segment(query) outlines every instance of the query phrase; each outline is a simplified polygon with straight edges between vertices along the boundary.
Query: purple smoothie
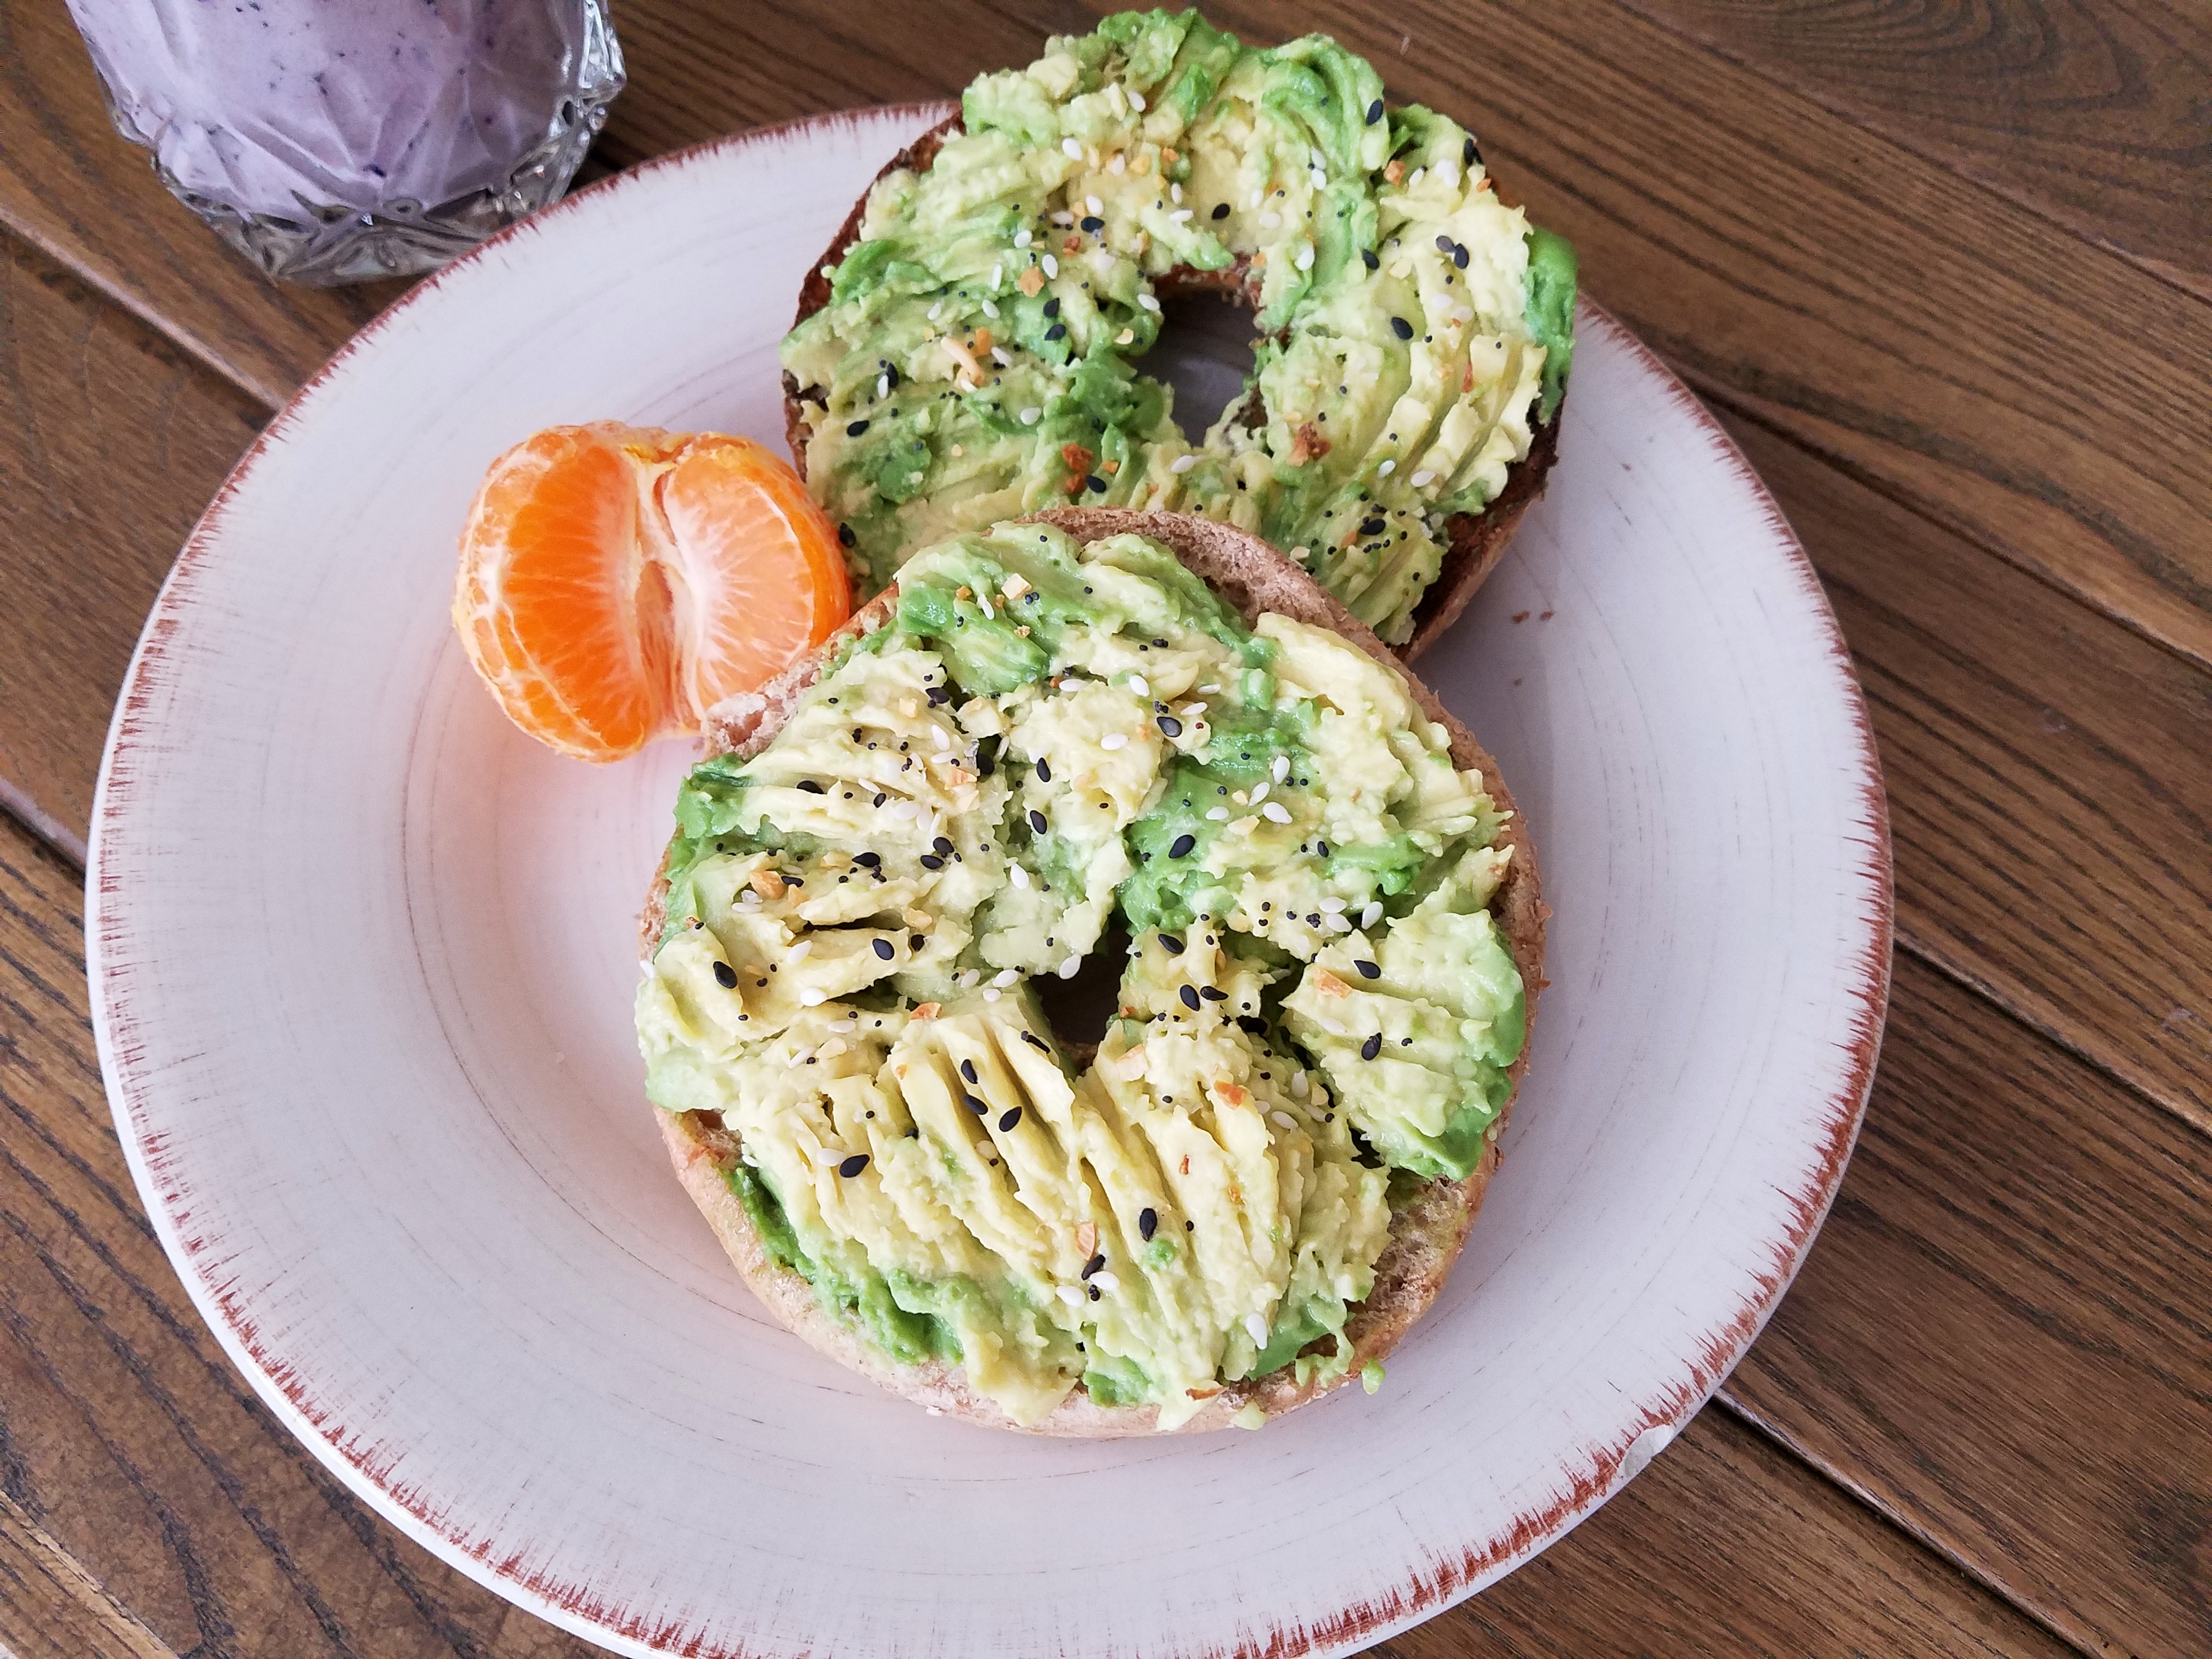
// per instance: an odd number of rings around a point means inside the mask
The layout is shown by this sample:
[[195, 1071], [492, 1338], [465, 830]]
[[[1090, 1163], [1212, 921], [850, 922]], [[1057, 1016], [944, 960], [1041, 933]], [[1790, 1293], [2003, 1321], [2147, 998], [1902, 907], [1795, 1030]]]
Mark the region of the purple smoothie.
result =
[[272, 273], [325, 281], [428, 267], [560, 192], [621, 82], [620, 59], [601, 0], [69, 0], [106, 87], [118, 129], [153, 151], [163, 182]]

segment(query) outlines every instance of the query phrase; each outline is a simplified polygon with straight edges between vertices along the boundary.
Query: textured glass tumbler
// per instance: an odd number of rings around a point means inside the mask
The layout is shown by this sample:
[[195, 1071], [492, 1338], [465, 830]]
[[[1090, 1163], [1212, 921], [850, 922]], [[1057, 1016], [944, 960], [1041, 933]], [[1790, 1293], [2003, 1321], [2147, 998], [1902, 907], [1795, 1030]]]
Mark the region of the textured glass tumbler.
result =
[[334, 284], [430, 270], [562, 193], [624, 81], [621, 53], [604, 0], [68, 0], [124, 137], [152, 150], [156, 174], [179, 198], [269, 276], [306, 283]]

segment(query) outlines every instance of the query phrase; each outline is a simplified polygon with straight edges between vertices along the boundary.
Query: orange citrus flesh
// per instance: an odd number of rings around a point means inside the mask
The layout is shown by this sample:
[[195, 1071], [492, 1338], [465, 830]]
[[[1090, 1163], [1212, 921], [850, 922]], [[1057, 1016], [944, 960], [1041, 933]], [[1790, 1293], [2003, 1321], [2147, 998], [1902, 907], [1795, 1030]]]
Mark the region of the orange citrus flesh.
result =
[[709, 710], [731, 695], [758, 689], [794, 656], [823, 641], [850, 613], [850, 586], [836, 532], [790, 466], [750, 440], [717, 434], [682, 434], [605, 422], [540, 431], [491, 466], [462, 532], [453, 621], [473, 665], [518, 726], [563, 753], [600, 762], [624, 757], [659, 737], [697, 732]]

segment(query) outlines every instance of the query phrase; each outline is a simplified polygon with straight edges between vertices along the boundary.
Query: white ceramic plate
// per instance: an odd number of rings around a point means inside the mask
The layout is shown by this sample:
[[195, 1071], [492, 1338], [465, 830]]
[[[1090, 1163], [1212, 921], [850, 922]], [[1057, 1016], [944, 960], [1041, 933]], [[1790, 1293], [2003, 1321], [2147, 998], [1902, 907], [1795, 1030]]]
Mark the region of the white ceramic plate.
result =
[[588, 191], [422, 286], [349, 346], [267, 430], [196, 531], [150, 617], [113, 721], [88, 878], [89, 951], [100, 1053], [132, 1170], [178, 1272], [228, 1352], [286, 1423], [379, 1511], [443, 1558], [535, 1611], [621, 1651], [735, 1656], [1216, 1656], [1348, 1650], [1435, 1613], [1554, 1540], [1650, 1458], [1737, 1360], [1787, 1285], [1839, 1181], [1875, 1059], [1890, 948], [1883, 800], [1856, 687], [1814, 575], [1766, 494], [1692, 398], [1609, 319], [1587, 309], [1557, 473], [1501, 569], [1424, 671], [1501, 760], [1534, 831], [1554, 919], [1535, 1051], [1497, 1182], [1447, 1291], [1369, 1398], [1354, 1389], [1261, 1431], [1112, 1443], [1044, 1443], [930, 1418], [834, 1367], [773, 1325], [743, 1288], [665, 1164], [630, 1035], [635, 915], [669, 824], [679, 747], [603, 769], [559, 759], [515, 732], [471, 678], [446, 618], [456, 527], [487, 461], [537, 427], [603, 417], [781, 437], [775, 349], [801, 276], [881, 162], [934, 114], [915, 107], [786, 126], [668, 160]]

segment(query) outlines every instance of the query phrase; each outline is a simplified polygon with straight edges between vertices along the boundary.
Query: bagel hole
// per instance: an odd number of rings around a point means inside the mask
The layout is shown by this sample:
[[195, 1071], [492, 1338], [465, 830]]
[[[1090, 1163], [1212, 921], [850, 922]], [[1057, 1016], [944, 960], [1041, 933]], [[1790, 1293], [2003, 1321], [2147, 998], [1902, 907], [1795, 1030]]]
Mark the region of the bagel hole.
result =
[[1243, 402], [1255, 367], [1253, 314], [1243, 300], [1201, 291], [1163, 295], [1163, 325], [1157, 343], [1142, 362], [1143, 369], [1173, 389], [1175, 421], [1190, 444], [1201, 445], [1209, 428], [1231, 407]]
[[1112, 923], [1073, 978], [1063, 980], [1051, 975], [1031, 980], [1031, 988], [1052, 1031], [1066, 1050], [1087, 1054], [1103, 1037], [1118, 1007], [1120, 987], [1132, 945], [1132, 937], [1118, 921]]

